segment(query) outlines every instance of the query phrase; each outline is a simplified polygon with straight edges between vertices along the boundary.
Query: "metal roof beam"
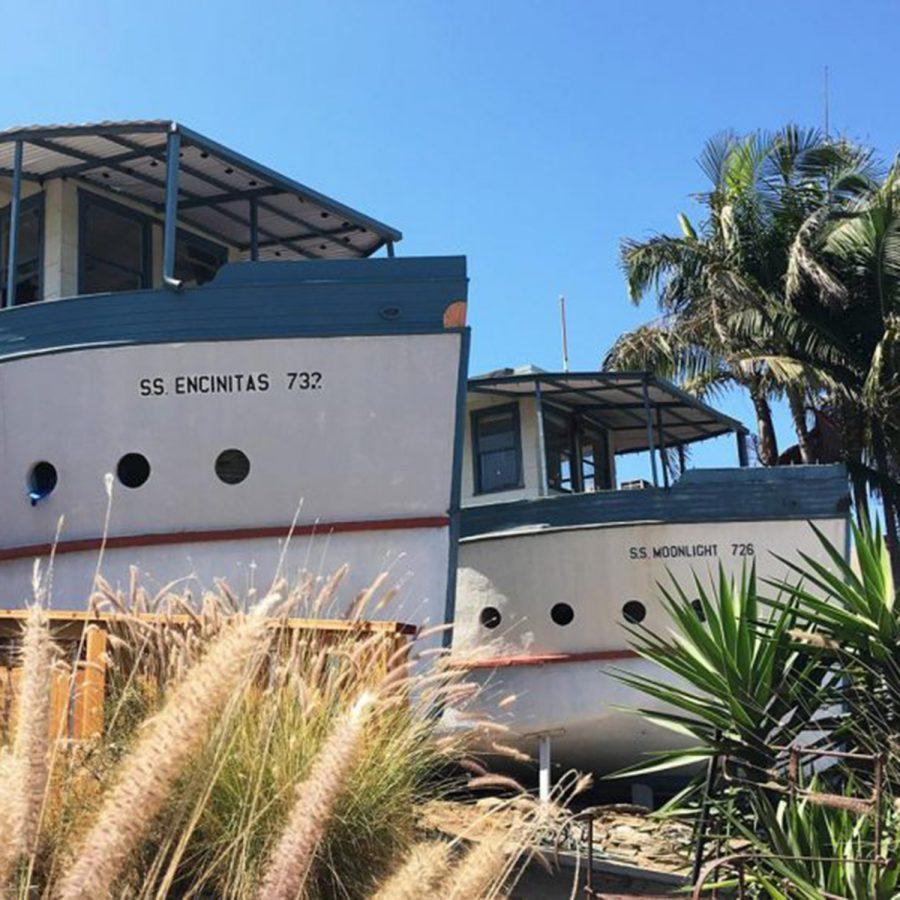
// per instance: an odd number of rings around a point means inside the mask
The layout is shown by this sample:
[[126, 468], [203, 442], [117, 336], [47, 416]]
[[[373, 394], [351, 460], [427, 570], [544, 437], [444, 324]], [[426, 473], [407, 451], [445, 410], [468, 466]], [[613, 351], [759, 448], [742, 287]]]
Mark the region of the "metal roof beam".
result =
[[[258, 207], [271, 212], [293, 223], [315, 232], [324, 239], [328, 239], [326, 232], [302, 218], [286, 212], [264, 201], [258, 201]], [[181, 171], [192, 176], [204, 181], [222, 191], [233, 191], [233, 186], [188, 164], [182, 163], [180, 167]], [[165, 157], [164, 149], [148, 148], [148, 155], [164, 162]], [[135, 150], [138, 146], [122, 137], [113, 137], [112, 141]], [[342, 242], [332, 241], [339, 246], [346, 249], [347, 245]], [[249, 228], [249, 222], [241, 217], [239, 220]], [[278, 238], [275, 234], [270, 233], [266, 236]], [[263, 228], [258, 230], [263, 234]], [[202, 148], [204, 144], [197, 144]]]
[[[29, 173], [23, 170], [20, 177], [24, 180], [36, 183], [43, 184], [46, 177], [41, 175]], [[14, 169], [6, 167], [0, 167], [0, 177], [14, 178]]]
[[[701, 420], [693, 420], [687, 419], [683, 416], [679, 415], [675, 410], [670, 410], [672, 416], [680, 422], [686, 425], [697, 426], [701, 428], [701, 434], [710, 434], [706, 431], [701, 427], [706, 423]], [[627, 387], [621, 387], [621, 390], [631, 396], [638, 397]], [[655, 404], [651, 398], [650, 402], [651, 406]], [[658, 387], [660, 386], [654, 381], [653, 384]], [[652, 376], [648, 376], [650, 379]]]
[[[332, 236], [339, 237], [359, 233], [360, 230], [358, 226], [352, 225], [347, 228], [335, 229], [329, 232]], [[296, 241], [311, 240], [322, 240], [318, 235], [310, 233], [296, 234], [285, 237], [284, 240]], [[277, 242], [271, 241], [262, 241], [257, 244], [261, 250]], [[241, 249], [249, 249], [249, 244], [241, 246]], [[345, 243], [344, 246], [348, 246], [354, 250], [353, 246]]]
[[[150, 202], [145, 199], [124, 190], [93, 182], [75, 175], [71, 180], [92, 190], [122, 199], [126, 199], [146, 207], [152, 211], [151, 216], [155, 213], [154, 222], [161, 224], [164, 205]], [[195, 231], [213, 241], [228, 246], [235, 246], [227, 237], [201, 223], [196, 222], [181, 215], [178, 222], [188, 226]]]
[[[558, 387], [563, 387], [565, 393], [573, 393], [579, 396], [585, 396], [591, 399], [596, 399], [590, 388], [577, 388], [561, 385], [561, 383], [551, 378], [543, 376], [535, 376], [535, 381], [539, 380], [542, 382]], [[624, 409], [624, 412], [633, 419], [645, 423], [644, 417], [630, 411], [630, 409]], [[643, 408], [643, 402], [640, 407]], [[623, 387], [619, 389], [625, 390]]]
[[[105, 163], [106, 167], [154, 187], [165, 192], [165, 182], [143, 173]], [[276, 240], [287, 249], [307, 258], [319, 258], [317, 254], [311, 253], [298, 245], [284, 241], [272, 232], [259, 227], [259, 233]], [[69, 148], [59, 147], [52, 142], [43, 140], [32, 142], [47, 149], [67, 154], [88, 161], [89, 155], [76, 150], [69, 152]], [[217, 213], [249, 229], [249, 223], [237, 214], [207, 202], [205, 205], [215, 209]], [[147, 206], [160, 210], [162, 206], [144, 198], [136, 197], [120, 190], [111, 190], [112, 194], [119, 193]], [[178, 194], [188, 199], [198, 199], [202, 196], [181, 187]], [[94, 181], [78, 176], [88, 185], [103, 187]], [[232, 240], [224, 239], [224, 243], [238, 247]], [[123, 138], [110, 138], [113, 142], [122, 143]], [[189, 167], [181, 165], [182, 171], [187, 171]], [[146, 153], [155, 158], [159, 158], [156, 154]], [[165, 163], [165, 152], [161, 158]], [[191, 220], [183, 219], [187, 224]], [[192, 227], [198, 227], [192, 223]]]
[[102, 168], [106, 166], [113, 168], [145, 157], [149, 148], [143, 147], [139, 150], [135, 150], [107, 157], [98, 156], [66, 168], [56, 170], [52, 173], [52, 177], [72, 177], [94, 169]]
[[0, 135], [0, 144], [13, 142], [17, 140], [34, 143], [35, 138], [93, 136], [111, 134], [165, 133], [171, 126], [171, 121], [152, 121], [110, 124], [91, 124], [80, 126], [53, 126], [32, 128], [28, 127], [10, 130]]
[[[713, 437], [722, 435], [732, 433], [733, 429], [727, 424], [717, 419], [709, 419], [707, 420], [697, 420], [696, 422], [690, 421], [674, 425], [670, 423], [667, 427], [669, 430], [687, 427], [691, 427], [697, 425], [718, 425], [722, 430], [714, 432], [701, 432], [707, 437]], [[624, 426], [614, 429], [617, 431], [631, 431], [644, 429], [647, 425], [639, 426]]]
[[330, 210], [336, 215], [343, 218], [354, 219], [364, 224], [365, 228], [380, 236], [382, 243], [387, 242], [393, 243], [402, 240], [402, 233], [384, 223], [351, 208], [304, 185], [250, 159], [237, 152], [190, 129], [180, 126], [184, 139], [193, 144], [239, 167], [253, 170], [274, 184], [282, 185], [286, 193], [303, 194], [314, 202]]
[[223, 203], [242, 201], [282, 193], [281, 189], [274, 186], [260, 187], [247, 190], [226, 192], [207, 196], [197, 194], [195, 199], [179, 203], [179, 208], [186, 208], [201, 207], [205, 205], [217, 205]]

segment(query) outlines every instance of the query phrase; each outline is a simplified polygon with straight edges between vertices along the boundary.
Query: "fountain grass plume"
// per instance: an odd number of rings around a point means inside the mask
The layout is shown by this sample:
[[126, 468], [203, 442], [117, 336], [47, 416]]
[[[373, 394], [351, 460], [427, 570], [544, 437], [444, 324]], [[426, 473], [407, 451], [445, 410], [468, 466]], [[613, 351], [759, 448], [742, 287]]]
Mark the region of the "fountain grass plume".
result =
[[336, 800], [345, 787], [346, 777], [356, 762], [365, 723], [375, 699], [374, 693], [366, 692], [357, 701], [352, 708], [339, 719], [316, 757], [309, 775], [299, 787], [286, 824], [270, 858], [258, 896], [259, 900], [293, 900], [301, 893], [318, 846], [326, 830]]
[[419, 842], [412, 847], [397, 870], [372, 897], [372, 900], [415, 900], [435, 894], [438, 886], [448, 873], [451, 865], [451, 845], [443, 840]]
[[174, 784], [197, 749], [203, 742], [212, 718], [253, 672], [252, 660], [266, 645], [268, 634], [266, 616], [281, 599], [275, 596], [262, 601], [255, 611], [222, 632], [209, 646], [205, 655], [175, 687], [158, 713], [148, 721], [134, 748], [125, 759], [116, 782], [105, 798], [93, 824], [81, 844], [73, 862], [63, 876], [57, 894], [59, 900], [84, 900], [108, 896], [129, 857], [138, 847], [159, 812], [169, 798]]
[[484, 900], [493, 896], [502, 888], [510, 859], [522, 851], [507, 832], [497, 829], [473, 846], [441, 886], [440, 894], [449, 900], [471, 900], [477, 898]]
[[41, 810], [49, 773], [52, 664], [54, 655], [54, 648], [46, 615], [36, 603], [29, 608], [22, 639], [21, 660], [21, 687], [13, 753], [19, 764], [21, 779], [16, 792], [15, 840], [20, 853], [29, 853], [33, 851], [38, 832]]

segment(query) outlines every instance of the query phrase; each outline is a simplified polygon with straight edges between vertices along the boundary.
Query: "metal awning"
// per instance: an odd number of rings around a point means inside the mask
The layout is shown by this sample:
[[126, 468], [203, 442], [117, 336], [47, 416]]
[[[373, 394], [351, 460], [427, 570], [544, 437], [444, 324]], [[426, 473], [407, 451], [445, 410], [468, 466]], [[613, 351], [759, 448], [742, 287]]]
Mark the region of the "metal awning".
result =
[[17, 193], [14, 178], [18, 154], [22, 180], [40, 183], [61, 176], [145, 205], [163, 214], [167, 208], [167, 149], [174, 148], [179, 161], [176, 178], [178, 224], [189, 226], [213, 239], [239, 249], [249, 259], [346, 258], [365, 257], [403, 238], [400, 232], [249, 159], [177, 123], [162, 120], [54, 126], [27, 126], [0, 131], [0, 183], [7, 182], [10, 195]]
[[593, 372], [553, 373], [530, 368], [526, 373], [504, 370], [471, 378], [467, 384], [470, 392], [515, 399], [531, 396], [539, 397], [544, 409], [559, 408], [567, 412], [576, 411], [616, 434], [616, 452], [636, 452], [682, 445], [730, 433], [747, 434], [747, 429], [742, 423], [717, 411], [671, 384], [648, 373]]

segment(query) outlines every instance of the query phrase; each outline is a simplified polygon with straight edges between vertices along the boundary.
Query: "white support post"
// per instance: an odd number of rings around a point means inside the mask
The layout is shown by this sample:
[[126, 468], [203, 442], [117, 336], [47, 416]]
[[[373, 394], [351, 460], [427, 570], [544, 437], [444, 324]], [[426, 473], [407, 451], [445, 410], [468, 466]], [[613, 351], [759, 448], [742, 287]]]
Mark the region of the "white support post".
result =
[[551, 792], [551, 736], [548, 734], [539, 735], [539, 798], [542, 803], [549, 803]]

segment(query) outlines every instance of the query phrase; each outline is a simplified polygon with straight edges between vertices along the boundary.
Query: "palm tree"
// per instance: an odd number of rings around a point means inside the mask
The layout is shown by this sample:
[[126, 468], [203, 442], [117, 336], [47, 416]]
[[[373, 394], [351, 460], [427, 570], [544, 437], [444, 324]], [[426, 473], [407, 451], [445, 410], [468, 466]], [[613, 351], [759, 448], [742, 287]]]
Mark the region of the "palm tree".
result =
[[[801, 367], [808, 380], [817, 384], [819, 404], [839, 420], [843, 458], [852, 475], [858, 507], [865, 509], [867, 492], [873, 491], [883, 498], [886, 538], [895, 572], [900, 573], [900, 320], [900, 165], [896, 161], [883, 180], [847, 202], [810, 214], [792, 245], [784, 299], [769, 310], [765, 331], [771, 338], [772, 354], [755, 358], [774, 369]], [[759, 334], [758, 324], [745, 317], [743, 322], [731, 321], [736, 331], [745, 335]]]
[[[662, 317], [623, 335], [606, 354], [604, 368], [649, 370], [680, 382], [685, 389], [699, 396], [736, 385], [748, 391], [757, 417], [758, 455], [764, 466], [777, 464], [778, 448], [771, 407], [772, 399], [784, 397], [788, 402], [803, 462], [817, 461], [806, 423], [806, 409], [819, 385], [799, 360], [787, 365], [788, 354], [768, 322], [769, 311], [778, 306], [783, 296], [793, 247], [800, 231], [814, 216], [855, 195], [869, 183], [869, 154], [849, 145], [829, 142], [817, 131], [788, 126], [771, 135], [759, 132], [740, 139], [727, 133], [708, 142], [699, 162], [712, 188], [697, 197], [707, 212], [699, 231], [682, 213], [679, 236], [658, 235], [644, 241], [624, 240], [621, 256], [632, 300], [637, 303], [654, 290]], [[769, 357], [781, 356], [781, 365], [770, 365]], [[758, 329], [750, 333], [745, 326], [749, 318]]]

